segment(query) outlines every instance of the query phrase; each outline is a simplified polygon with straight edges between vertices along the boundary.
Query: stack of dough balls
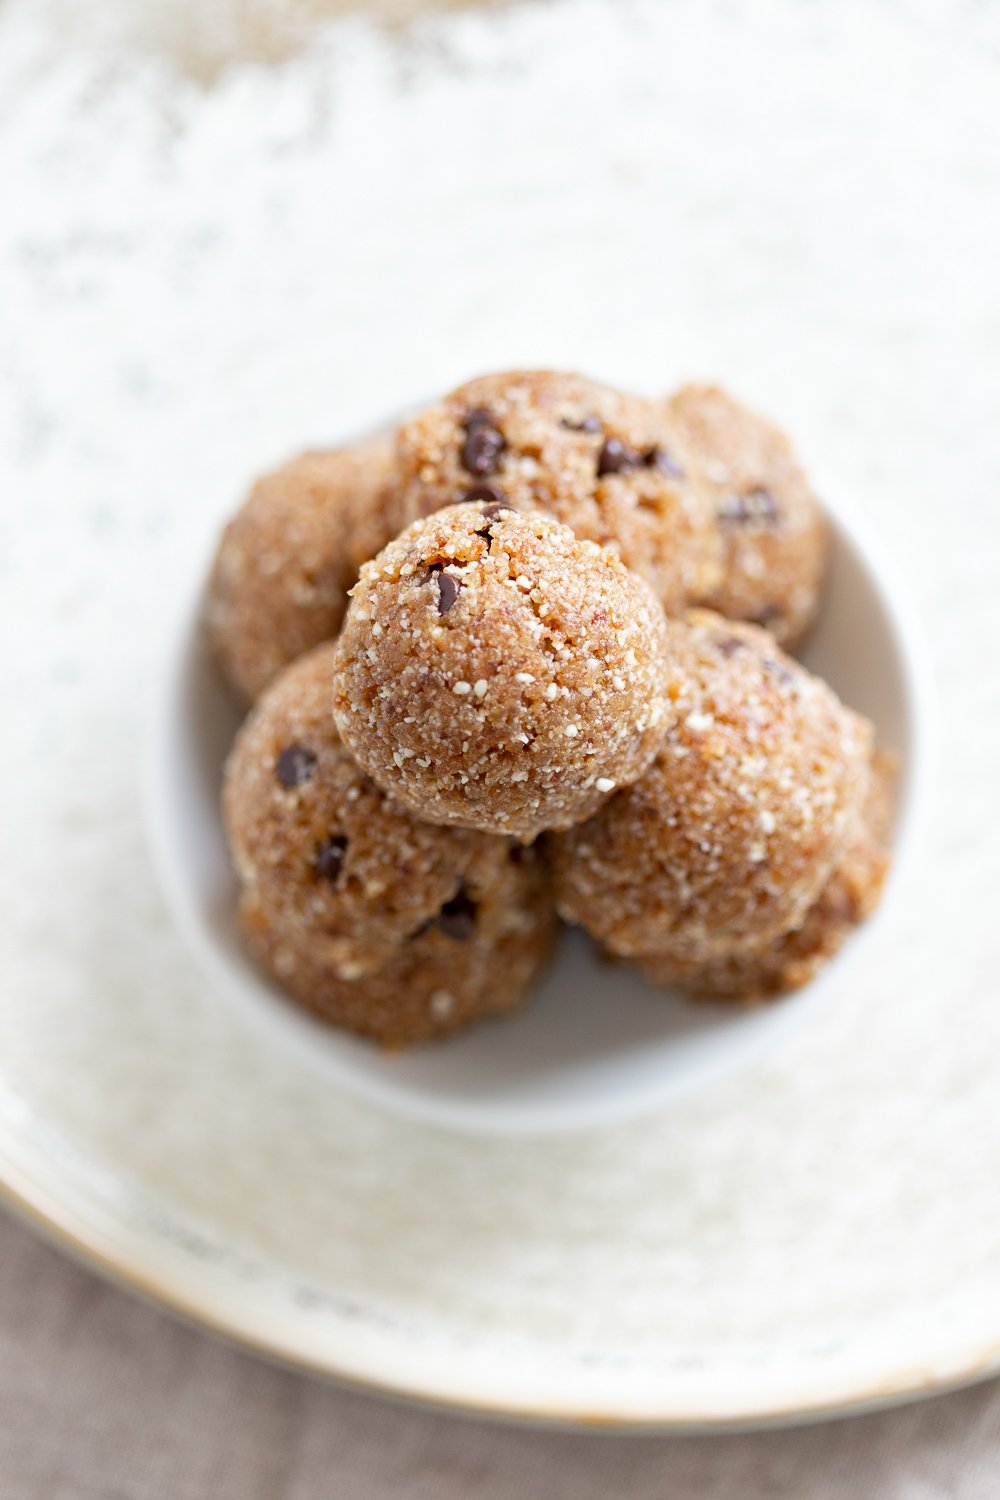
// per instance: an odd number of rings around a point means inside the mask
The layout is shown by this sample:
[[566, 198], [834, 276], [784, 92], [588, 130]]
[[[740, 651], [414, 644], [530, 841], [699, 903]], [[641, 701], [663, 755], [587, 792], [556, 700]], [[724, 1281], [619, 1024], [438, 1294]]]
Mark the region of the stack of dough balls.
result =
[[222, 801], [245, 942], [255, 961], [291, 998], [321, 1017], [393, 1049], [431, 1040], [523, 1004], [552, 952], [560, 918], [583, 927], [610, 956], [635, 964], [652, 983], [705, 1000], [754, 1001], [805, 984], [877, 904], [888, 862], [892, 764], [875, 746], [872, 727], [789, 655], [808, 630], [820, 603], [828, 539], [821, 509], [784, 435], [717, 388], [689, 386], [663, 402], [628, 394], [575, 375], [519, 371], [474, 379], [376, 442], [304, 455], [260, 480], [223, 534], [208, 584], [204, 618], [211, 649], [232, 692], [248, 710], [226, 765]]

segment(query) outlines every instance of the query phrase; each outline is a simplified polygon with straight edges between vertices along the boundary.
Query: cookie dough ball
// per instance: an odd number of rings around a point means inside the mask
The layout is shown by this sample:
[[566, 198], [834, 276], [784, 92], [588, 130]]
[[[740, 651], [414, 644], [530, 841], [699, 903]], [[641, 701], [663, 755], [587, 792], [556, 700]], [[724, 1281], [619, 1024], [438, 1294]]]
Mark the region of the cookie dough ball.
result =
[[473, 943], [477, 952], [491, 951], [502, 941], [538, 943], [551, 926], [550, 904], [541, 895], [538, 862], [507, 842], [468, 830], [434, 827], [419, 822], [383, 795], [355, 764], [341, 743], [329, 709], [335, 645], [327, 643], [292, 664], [265, 693], [238, 735], [226, 767], [223, 791], [224, 818], [233, 862], [246, 907], [296, 951], [335, 978], [349, 983], [398, 959], [416, 937], [434, 930], [453, 945]]
[[565, 918], [583, 925], [612, 952], [621, 956], [670, 955], [679, 984], [712, 964], [757, 952], [802, 923], [855, 837], [867, 785], [872, 726], [842, 706], [831, 690], [781, 652], [766, 631], [694, 610], [681, 621], [668, 623], [668, 715], [665, 741], [652, 767], [634, 787], [620, 792], [588, 823], [551, 842], [557, 903]]
[[798, 642], [814, 618], [819, 604], [828, 550], [827, 530], [822, 510], [784, 434], [717, 387], [688, 385], [667, 402], [667, 410], [711, 495], [722, 558], [722, 574], [718, 584], [696, 596], [705, 604], [730, 618], [763, 624], [786, 649]]
[[205, 614], [209, 642], [227, 680], [244, 701], [253, 701], [283, 666], [308, 649], [337, 634], [346, 606], [346, 596], [360, 568], [401, 526], [394, 476], [394, 447], [392, 438], [338, 451], [306, 453], [258, 481], [243, 506], [225, 529], [209, 578]]
[[538, 506], [569, 526], [579, 536], [616, 550], [626, 565], [646, 578], [669, 614], [708, 594], [721, 579], [721, 550], [711, 496], [701, 488], [685, 450], [682, 434], [662, 403], [627, 394], [576, 375], [551, 372], [514, 372], [475, 379], [403, 425], [399, 437], [400, 479], [404, 510], [410, 520], [466, 498], [508, 500], [523, 510]]
[[448, 1034], [475, 1020], [513, 1010], [526, 999], [550, 953], [557, 927], [540, 854], [471, 831], [424, 827], [381, 795], [342, 749], [329, 710], [332, 645], [327, 644], [293, 663], [266, 692], [238, 737], [226, 769], [223, 804], [233, 860], [241, 884], [240, 921], [247, 947], [257, 963], [294, 999], [321, 1017], [395, 1049]]
[[363, 569], [337, 645], [331, 702], [344, 743], [375, 782], [421, 819], [531, 839], [544, 828], [565, 828], [596, 810], [615, 787], [627, 785], [644, 772], [660, 742], [666, 672], [664, 616], [649, 588], [614, 556], [541, 513], [524, 514], [490, 501], [450, 507], [414, 524]]
[[840, 949], [857, 926], [866, 920], [878, 906], [890, 861], [889, 842], [892, 820], [893, 785], [895, 770], [893, 758], [877, 751], [872, 764], [869, 788], [858, 831], [843, 859], [800, 925], [757, 954], [735, 957], [707, 966], [698, 973], [678, 972], [671, 953], [640, 961], [640, 969], [653, 983], [670, 988], [682, 982], [690, 995], [700, 999], [744, 1002], [768, 999], [798, 988], [810, 981]]
[[444, 1037], [477, 1021], [509, 1013], [523, 1006], [550, 954], [556, 929], [541, 881], [541, 864], [533, 850], [525, 852], [524, 894], [531, 889], [540, 910], [529, 912], [525, 903], [511, 910], [506, 926], [491, 932], [465, 906], [403, 943], [381, 968], [356, 979], [345, 979], [318, 944], [280, 927], [253, 892], [244, 893], [240, 908], [241, 927], [248, 950], [259, 966], [291, 997], [323, 1020], [366, 1036], [392, 1051]]

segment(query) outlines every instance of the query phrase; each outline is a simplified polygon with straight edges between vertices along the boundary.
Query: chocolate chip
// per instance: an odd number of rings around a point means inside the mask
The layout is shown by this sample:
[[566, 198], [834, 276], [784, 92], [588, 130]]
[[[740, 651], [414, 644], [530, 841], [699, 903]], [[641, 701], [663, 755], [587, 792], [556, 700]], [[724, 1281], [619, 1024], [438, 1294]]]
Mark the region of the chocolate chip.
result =
[[769, 521], [780, 519], [780, 508], [772, 493], [764, 487], [757, 487], [745, 493], [745, 498], [752, 511]]
[[603, 432], [602, 422], [596, 415], [590, 414], [577, 419], [564, 416], [561, 420], [561, 425], [568, 430], [596, 434]]
[[643, 457], [636, 449], [616, 438], [607, 438], [599, 454], [597, 470], [598, 477], [625, 472], [641, 467], [643, 463]]
[[763, 666], [776, 680], [784, 686], [791, 686], [795, 680], [794, 673], [783, 664], [772, 659], [764, 659]]
[[343, 835], [331, 835], [321, 841], [317, 848], [313, 867], [319, 877], [332, 883], [336, 882], [341, 870], [349, 841]]
[[496, 426], [492, 415], [488, 410], [480, 408], [468, 413], [465, 425], [466, 436], [461, 449], [461, 462], [468, 472], [478, 476], [486, 476], [495, 472], [506, 445], [503, 435]]
[[281, 750], [275, 766], [276, 777], [283, 787], [290, 790], [300, 785], [311, 777], [316, 767], [318, 757], [310, 749], [298, 743], [294, 743]]
[[771, 493], [765, 488], [758, 487], [726, 499], [719, 507], [718, 516], [723, 523], [737, 525], [757, 524], [767, 526], [776, 526], [780, 521], [781, 517], [778, 505]]
[[438, 613], [442, 616], [446, 615], [455, 603], [461, 590], [461, 583], [452, 574], [442, 571], [437, 575], [439, 592], [438, 605]]
[[506, 498], [503, 489], [489, 482], [485, 482], [472, 487], [461, 496], [459, 503], [484, 503], [506, 504]]
[[468, 939], [474, 934], [477, 908], [464, 887], [460, 887], [458, 894], [443, 905], [435, 920], [437, 926], [447, 936], [455, 940], [463, 941]]
[[488, 505], [483, 509], [482, 516], [490, 525], [483, 529], [477, 530], [476, 534], [485, 540], [487, 555], [491, 552], [493, 538], [490, 526], [504, 514], [517, 509], [506, 501], [502, 500]]
[[726, 658], [730, 658], [739, 651], [748, 649], [746, 643], [740, 638], [733, 636], [728, 636], [715, 639], [714, 643], [719, 653]]
[[517, 508], [504, 501], [491, 504], [484, 508], [482, 514], [485, 520], [496, 521], [502, 514], [513, 511]]
[[644, 452], [644, 462], [647, 467], [656, 469], [660, 472], [671, 477], [682, 477], [684, 472], [682, 466], [664, 449], [657, 445]]

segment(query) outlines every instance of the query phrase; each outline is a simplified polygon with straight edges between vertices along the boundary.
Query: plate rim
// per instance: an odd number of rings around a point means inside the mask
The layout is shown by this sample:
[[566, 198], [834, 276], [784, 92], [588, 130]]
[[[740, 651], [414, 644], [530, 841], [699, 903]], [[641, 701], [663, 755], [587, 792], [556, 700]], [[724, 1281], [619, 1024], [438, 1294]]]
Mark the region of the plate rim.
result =
[[762, 1400], [756, 1408], [745, 1402], [743, 1411], [696, 1406], [664, 1408], [652, 1413], [604, 1411], [591, 1402], [541, 1406], [518, 1400], [476, 1399], [466, 1391], [421, 1390], [402, 1379], [376, 1378], [352, 1365], [351, 1359], [314, 1356], [292, 1338], [275, 1338], [254, 1325], [254, 1316], [238, 1320], [211, 1308], [211, 1287], [199, 1287], [195, 1275], [190, 1292], [166, 1277], [157, 1277], [141, 1260], [109, 1242], [98, 1226], [89, 1226], [84, 1215], [60, 1202], [11, 1158], [0, 1143], [0, 1202], [19, 1222], [109, 1284], [246, 1355], [254, 1356], [298, 1375], [320, 1379], [341, 1388], [434, 1414], [464, 1417], [512, 1426], [614, 1436], [709, 1434], [780, 1430], [887, 1410], [972, 1386], [1000, 1374], [1000, 1336], [953, 1351], [929, 1355], [916, 1364], [910, 1359], [839, 1394], [819, 1389], [803, 1399]]

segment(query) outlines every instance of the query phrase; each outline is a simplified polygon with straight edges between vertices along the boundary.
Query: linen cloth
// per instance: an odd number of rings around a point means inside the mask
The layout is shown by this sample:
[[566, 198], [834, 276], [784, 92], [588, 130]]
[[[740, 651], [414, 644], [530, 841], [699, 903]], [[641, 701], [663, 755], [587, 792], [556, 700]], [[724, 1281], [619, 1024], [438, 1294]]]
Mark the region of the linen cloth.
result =
[[890, 1412], [782, 1431], [678, 1437], [594, 1435], [515, 1428], [418, 1410], [343, 1390], [269, 1365], [171, 1319], [71, 1263], [7, 1216], [0, 1216], [0, 1493], [4, 1500], [370, 1500], [387, 1495], [409, 1500], [602, 1500], [626, 1496], [634, 1500], [995, 1500], [1000, 1488], [1000, 1383], [994, 1382]]

